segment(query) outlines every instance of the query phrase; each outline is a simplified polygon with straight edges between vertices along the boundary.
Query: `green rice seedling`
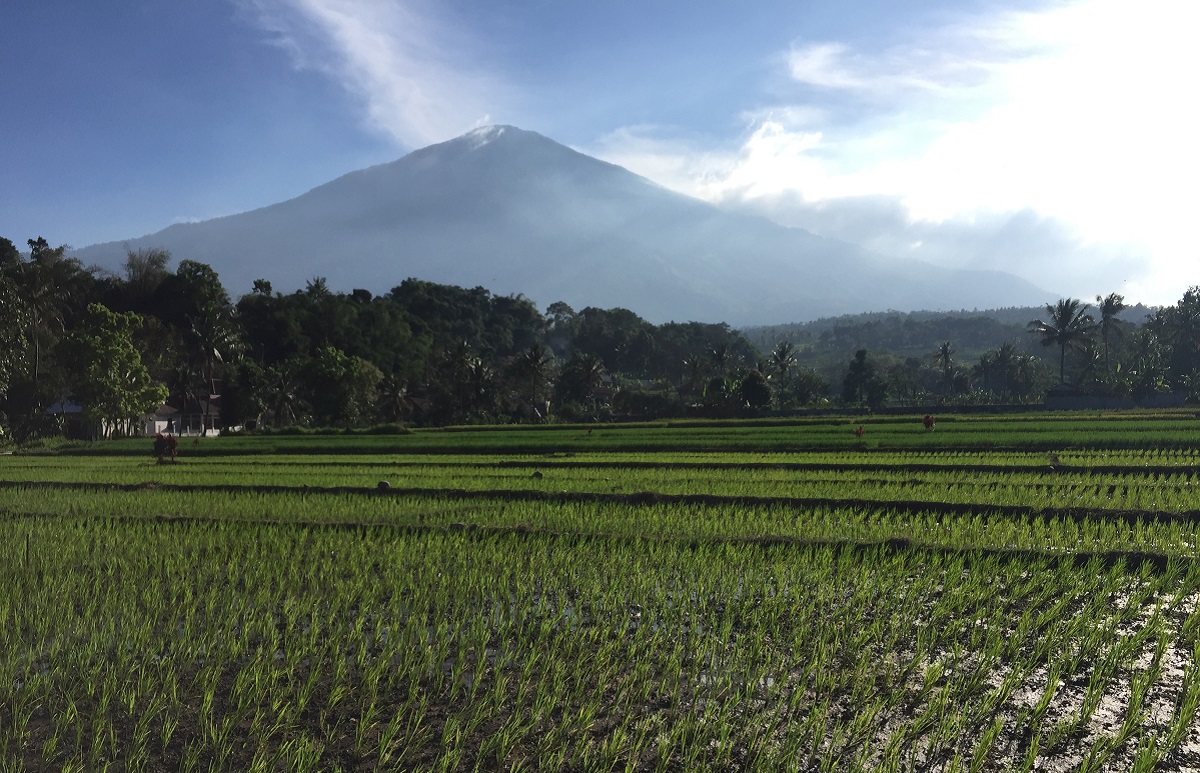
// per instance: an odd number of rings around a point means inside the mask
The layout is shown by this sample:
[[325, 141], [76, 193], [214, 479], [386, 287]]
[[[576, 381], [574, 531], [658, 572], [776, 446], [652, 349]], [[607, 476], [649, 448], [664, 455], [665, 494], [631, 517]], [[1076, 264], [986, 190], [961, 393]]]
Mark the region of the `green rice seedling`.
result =
[[878, 769], [888, 771], [897, 771], [901, 770], [903, 755], [903, 750], [907, 736], [907, 729], [899, 728], [890, 735], [882, 753]]
[[1091, 773], [1095, 771], [1101, 770], [1104, 764], [1111, 755], [1115, 745], [1112, 738], [1105, 737], [1097, 740], [1089, 750], [1079, 768], [1080, 773]]
[[305, 735], [300, 735], [287, 741], [281, 745], [281, 756], [289, 770], [302, 771], [315, 771], [320, 769], [324, 746], [319, 740]]
[[1033, 709], [1030, 719], [1033, 724], [1039, 724], [1046, 713], [1061, 683], [1061, 676], [1062, 670], [1061, 661], [1056, 661], [1051, 664], [1047, 679], [1046, 687]]
[[1130, 770], [1134, 773], [1149, 773], [1157, 769], [1159, 763], [1163, 756], [1163, 751], [1158, 742], [1158, 737], [1151, 733], [1144, 733], [1141, 738], [1134, 756]]
[[972, 750], [971, 762], [968, 769], [970, 773], [979, 773], [987, 766], [990, 755], [1004, 726], [1004, 721], [1002, 717], [996, 717], [982, 734]]
[[1023, 773], [1027, 773], [1035, 768], [1040, 753], [1039, 735], [1035, 728], [1031, 735], [1031, 739], [1025, 751], [1019, 770]]
[[1133, 737], [1141, 731], [1141, 727], [1146, 715], [1144, 704], [1147, 692], [1153, 680], [1153, 674], [1149, 670], [1133, 674], [1130, 685], [1130, 699], [1124, 720], [1114, 740], [1114, 748], [1119, 748], [1123, 746]]

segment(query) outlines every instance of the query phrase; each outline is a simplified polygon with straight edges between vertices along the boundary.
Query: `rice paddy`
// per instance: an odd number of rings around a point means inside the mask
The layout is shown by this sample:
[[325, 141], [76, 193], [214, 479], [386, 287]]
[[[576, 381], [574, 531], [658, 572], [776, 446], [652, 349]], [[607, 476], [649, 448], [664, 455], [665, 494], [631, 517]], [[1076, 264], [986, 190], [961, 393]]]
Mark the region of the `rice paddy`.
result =
[[1181, 413], [950, 418], [927, 433], [917, 417], [627, 426], [458, 429], [393, 436], [270, 436], [206, 439], [172, 464], [156, 464], [147, 440], [100, 444], [56, 454], [0, 456], [0, 750], [4, 770], [945, 770], [1190, 770], [1200, 767], [1200, 562], [1196, 561], [1200, 511], [1196, 416]]

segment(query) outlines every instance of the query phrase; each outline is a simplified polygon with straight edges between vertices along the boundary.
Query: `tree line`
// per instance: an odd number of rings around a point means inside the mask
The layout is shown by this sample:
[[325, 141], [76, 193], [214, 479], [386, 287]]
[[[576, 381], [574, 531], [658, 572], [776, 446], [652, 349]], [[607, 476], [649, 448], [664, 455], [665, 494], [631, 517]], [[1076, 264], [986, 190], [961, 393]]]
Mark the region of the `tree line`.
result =
[[363, 289], [334, 293], [322, 277], [291, 293], [277, 293], [265, 279], [256, 281], [251, 292], [233, 301], [210, 265], [186, 259], [173, 266], [169, 252], [154, 249], [130, 251], [118, 273], [87, 267], [39, 237], [23, 253], [9, 240], [0, 238], [0, 409], [4, 432], [20, 440], [62, 432], [63, 416], [50, 409], [67, 397], [82, 407], [91, 435], [131, 432], [137, 417], [166, 402], [185, 412], [218, 412], [221, 425], [255, 427], [359, 427], [391, 423], [438, 425], [479, 422], [570, 421], [687, 414], [732, 415], [744, 409], [808, 402], [826, 387], [791, 369], [784, 380], [755, 375], [756, 352], [742, 334], [723, 323], [649, 323], [628, 309], [573, 308], [559, 301], [542, 312], [527, 298], [409, 279], [380, 296]]
[[[258, 279], [251, 292], [233, 301], [210, 265], [185, 259], [172, 269], [170, 253], [158, 249], [131, 250], [118, 273], [87, 266], [39, 236], [24, 251], [0, 237], [0, 422], [5, 433], [19, 440], [62, 432], [64, 416], [51, 408], [68, 397], [80, 407], [90, 435], [132, 432], [137, 417], [167, 403], [184, 412], [209, 414], [223, 426], [284, 428], [602, 420], [692, 415], [728, 416], [817, 405], [927, 404], [933, 401], [1033, 401], [1058, 378], [1079, 388], [1129, 394], [1200, 387], [1200, 289], [1192, 288], [1176, 306], [1159, 310], [1141, 325], [1118, 320], [1119, 308], [1101, 303], [1097, 321], [1080, 301], [1063, 301], [1023, 335], [980, 354], [975, 362], [961, 361], [952, 340], [908, 356], [860, 347], [828, 360], [830, 340], [853, 347], [853, 330], [842, 327], [824, 338], [826, 361], [806, 359], [822, 342], [789, 337], [756, 345], [725, 323], [650, 323], [628, 309], [573, 308], [559, 301], [541, 311], [527, 298], [409, 279], [385, 293], [332, 291], [321, 277], [286, 295]], [[1037, 340], [1048, 344], [1046, 353], [1028, 350]], [[993, 336], [995, 326], [974, 322]]]
[[[1046, 305], [1038, 317], [1022, 325], [1007, 323], [1010, 339], [994, 347], [995, 336], [1001, 328], [981, 324], [976, 316], [964, 319], [947, 316], [940, 320], [908, 320], [888, 335], [904, 335], [907, 347], [928, 353], [904, 356], [892, 351], [856, 349], [848, 367], [841, 367], [846, 351], [830, 344], [838, 340], [844, 348], [881, 335], [879, 318], [869, 318], [860, 323], [843, 322], [828, 327], [803, 346], [812, 356], [807, 361], [819, 370], [831, 362], [844, 373], [841, 398], [847, 403], [880, 407], [890, 402], [915, 405], [1040, 402], [1047, 393], [1141, 399], [1168, 392], [1181, 393], [1190, 403], [1200, 401], [1200, 287], [1192, 287], [1175, 305], [1159, 308], [1131, 307], [1120, 294], [1097, 295], [1094, 304], [1068, 297]], [[919, 331], [930, 324], [943, 333], [949, 324], [965, 343], [965, 354], [949, 339], [938, 342], [920, 337]], [[980, 348], [979, 341], [991, 339], [993, 348]]]

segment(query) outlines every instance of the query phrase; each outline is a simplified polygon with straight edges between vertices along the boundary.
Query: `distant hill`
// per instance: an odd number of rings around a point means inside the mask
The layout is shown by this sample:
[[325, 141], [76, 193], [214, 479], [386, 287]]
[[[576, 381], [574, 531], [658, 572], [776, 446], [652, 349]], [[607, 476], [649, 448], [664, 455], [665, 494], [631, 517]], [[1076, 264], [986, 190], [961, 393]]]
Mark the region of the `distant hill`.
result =
[[192, 259], [211, 264], [234, 296], [248, 292], [254, 279], [269, 279], [278, 290], [290, 291], [321, 275], [335, 291], [360, 287], [382, 292], [409, 277], [469, 287], [481, 285], [500, 295], [523, 293], [543, 307], [561, 299], [577, 309], [588, 306], [630, 308], [652, 322], [699, 320], [744, 325], [802, 321], [852, 312], [897, 309], [984, 307], [1037, 304], [1055, 296], [1004, 272], [950, 270], [910, 260], [875, 255], [855, 246], [756, 217], [733, 213], [666, 189], [620, 167], [586, 156], [533, 132], [497, 125], [413, 152], [397, 161], [350, 173], [288, 201], [240, 214], [195, 223], [177, 224], [150, 235], [86, 247], [74, 253], [86, 262], [118, 270], [128, 249], [168, 248], [177, 260]]
[[[1036, 337], [1027, 332], [1028, 321], [1047, 318], [1045, 303], [1039, 306], [943, 312], [922, 311], [906, 312], [889, 311], [844, 315], [799, 323], [746, 327], [741, 331], [761, 352], [769, 352], [781, 341], [791, 341], [795, 346], [800, 363], [816, 362], [828, 356], [842, 358], [859, 349], [886, 350], [901, 357], [931, 354], [943, 341], [951, 341], [960, 358], [973, 359], [1006, 343], [1012, 343], [1020, 350], [1038, 352], [1042, 348]], [[1119, 317], [1124, 321], [1140, 325], [1155, 309], [1139, 304], [1126, 309]]]

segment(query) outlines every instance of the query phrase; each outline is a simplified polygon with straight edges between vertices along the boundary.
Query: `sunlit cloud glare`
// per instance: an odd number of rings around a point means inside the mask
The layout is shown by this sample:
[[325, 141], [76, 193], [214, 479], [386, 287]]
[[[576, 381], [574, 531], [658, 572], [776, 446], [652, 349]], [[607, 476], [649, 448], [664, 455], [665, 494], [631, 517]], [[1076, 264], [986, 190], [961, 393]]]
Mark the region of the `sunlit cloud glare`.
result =
[[[1014, 257], [1010, 265], [1038, 283], [1082, 296], [1107, 290], [1115, 284], [1149, 302], [1170, 303], [1200, 277], [1193, 275], [1197, 254], [1190, 216], [1200, 208], [1199, 112], [1192, 106], [1192, 80], [1200, 68], [1200, 50], [1191, 39], [1200, 19], [1200, 6], [1178, 0], [1159, 0], [1135, 5], [1111, 0], [1088, 0], [1034, 12], [1009, 12], [957, 21], [925, 32], [883, 52], [859, 51], [840, 41], [798, 41], [782, 58], [795, 87], [794, 102], [756, 112], [739, 145], [707, 151], [700, 163], [673, 156], [670, 142], [658, 142], [672, 173], [655, 179], [685, 192], [724, 204], [755, 205], [781, 221], [844, 237], [853, 236], [811, 214], [836, 210], [853, 220], [858, 242], [888, 246], [939, 262], [975, 265], [1003, 222], [1019, 216], [1041, 223], [1037, 233], [1053, 233], [1059, 264], [1046, 269], [1047, 255], [1038, 255], [1042, 271]], [[596, 151], [651, 176], [664, 164], [643, 135], [634, 129], [608, 136]], [[936, 249], [938, 229], [952, 234], [961, 254]], [[980, 241], [975, 247], [968, 237], [973, 225], [979, 225]], [[833, 206], [857, 198], [873, 206]]]

